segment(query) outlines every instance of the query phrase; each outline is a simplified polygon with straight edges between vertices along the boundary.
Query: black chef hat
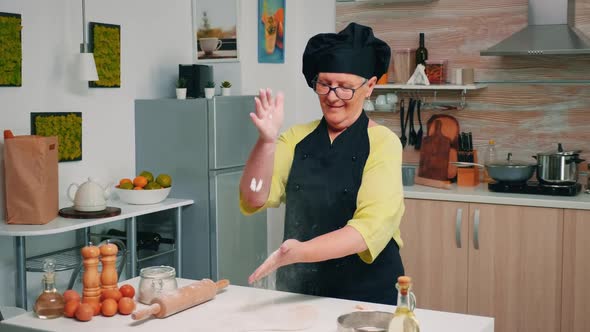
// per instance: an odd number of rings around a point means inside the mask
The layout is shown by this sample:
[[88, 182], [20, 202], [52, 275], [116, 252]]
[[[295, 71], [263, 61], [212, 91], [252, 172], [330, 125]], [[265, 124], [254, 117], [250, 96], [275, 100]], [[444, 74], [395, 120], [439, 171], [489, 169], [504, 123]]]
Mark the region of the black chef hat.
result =
[[375, 37], [371, 28], [355, 23], [350, 23], [346, 28], [338, 33], [323, 33], [313, 36], [308, 42], [303, 55], [303, 73], [309, 86], [312, 87], [312, 80], [321, 72], [350, 73], [366, 78], [375, 76], [379, 79], [387, 71], [390, 61], [391, 52], [389, 46], [381, 40]]

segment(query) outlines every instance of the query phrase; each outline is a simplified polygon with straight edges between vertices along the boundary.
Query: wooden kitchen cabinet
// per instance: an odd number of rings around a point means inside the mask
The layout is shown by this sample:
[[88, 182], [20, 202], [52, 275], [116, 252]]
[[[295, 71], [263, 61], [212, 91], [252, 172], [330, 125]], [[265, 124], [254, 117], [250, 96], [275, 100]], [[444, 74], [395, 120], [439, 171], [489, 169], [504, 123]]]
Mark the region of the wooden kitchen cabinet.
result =
[[580, 210], [565, 210], [564, 215], [564, 233], [563, 272], [562, 295], [562, 315], [561, 332], [583, 332], [590, 331], [590, 229], [590, 211]]
[[413, 290], [417, 298], [418, 307], [451, 312], [463, 313], [467, 312], [467, 271], [468, 253], [467, 249], [468, 229], [468, 203], [407, 199], [405, 203], [406, 211], [400, 227], [404, 245], [400, 252], [403, 260], [406, 275], [411, 276], [413, 281]]
[[[400, 228], [404, 246], [401, 251], [406, 273], [413, 278], [418, 307], [430, 309], [495, 317], [495, 332], [560, 331], [561, 326], [568, 326], [562, 332], [589, 331], [590, 318], [590, 288], [585, 281], [590, 279], [590, 240], [590, 211], [566, 212], [566, 223], [564, 235], [564, 209], [409, 199], [405, 199], [406, 211]], [[457, 225], [460, 230], [460, 249], [455, 237]], [[562, 301], [569, 315], [562, 313]], [[562, 300], [562, 277], [565, 295]]]
[[491, 316], [495, 318], [495, 332], [559, 331], [561, 322], [561, 296], [563, 237], [563, 209], [483, 204], [470, 204], [469, 258], [468, 289], [468, 314]]

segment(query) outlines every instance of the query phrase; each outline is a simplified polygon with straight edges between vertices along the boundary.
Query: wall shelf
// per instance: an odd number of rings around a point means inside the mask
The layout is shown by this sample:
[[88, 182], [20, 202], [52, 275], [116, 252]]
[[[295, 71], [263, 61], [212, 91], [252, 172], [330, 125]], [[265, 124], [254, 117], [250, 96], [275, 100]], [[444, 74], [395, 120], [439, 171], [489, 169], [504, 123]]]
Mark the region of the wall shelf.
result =
[[423, 99], [424, 105], [426, 105], [425, 94], [431, 91], [433, 101], [430, 105], [436, 104], [437, 94], [438, 91], [456, 91], [460, 92], [460, 98], [459, 109], [464, 109], [466, 104], [466, 97], [467, 91], [474, 91], [486, 88], [488, 86], [484, 84], [457, 85], [455, 84], [442, 84], [420, 85], [396, 84], [382, 84], [378, 85], [375, 85], [374, 90], [398, 90], [402, 95], [405, 94], [412, 98], [416, 98]]
[[440, 90], [462, 90], [466, 91], [483, 89], [487, 87], [487, 85], [483, 84], [456, 85], [454, 84], [432, 84], [427, 86], [425, 85], [419, 85], [397, 84], [380, 84], [375, 85], [375, 89], [403, 90], [427, 90], [431, 91]]

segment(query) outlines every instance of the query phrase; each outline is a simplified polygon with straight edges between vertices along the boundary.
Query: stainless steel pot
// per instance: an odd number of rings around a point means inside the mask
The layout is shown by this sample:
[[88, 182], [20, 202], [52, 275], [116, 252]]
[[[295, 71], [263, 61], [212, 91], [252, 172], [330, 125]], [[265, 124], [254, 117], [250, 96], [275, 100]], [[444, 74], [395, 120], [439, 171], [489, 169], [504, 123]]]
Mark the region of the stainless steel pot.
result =
[[532, 157], [537, 159], [538, 170], [537, 171], [537, 178], [541, 183], [558, 184], [566, 184], [577, 183], [578, 179], [578, 164], [584, 160], [579, 157], [581, 150], [564, 151], [561, 143], [558, 143], [558, 147], [557, 151], [553, 151], [540, 153]]
[[519, 161], [515, 161], [511, 159], [513, 153], [508, 153], [506, 160], [499, 161], [495, 161], [485, 165], [475, 163], [457, 162], [452, 163], [460, 167], [471, 166], [477, 166], [486, 168], [490, 177], [496, 181], [501, 182], [521, 183], [525, 182], [531, 178], [535, 170], [537, 165], [531, 162], [531, 163]]

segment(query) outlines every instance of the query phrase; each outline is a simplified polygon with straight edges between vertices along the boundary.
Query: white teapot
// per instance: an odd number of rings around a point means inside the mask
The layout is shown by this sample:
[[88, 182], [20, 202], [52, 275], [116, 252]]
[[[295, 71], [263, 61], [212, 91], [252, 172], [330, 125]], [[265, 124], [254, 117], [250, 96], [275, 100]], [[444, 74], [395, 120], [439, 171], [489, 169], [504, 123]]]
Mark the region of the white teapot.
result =
[[[95, 179], [89, 177], [87, 182], [81, 184], [73, 183], [68, 187], [67, 192], [68, 197], [74, 204], [74, 209], [83, 212], [92, 212], [106, 210], [106, 200], [109, 196], [109, 191], [101, 186]], [[75, 196], [72, 196], [71, 189], [74, 187], [78, 188], [76, 190]], [[107, 186], [108, 189], [111, 186]]]

